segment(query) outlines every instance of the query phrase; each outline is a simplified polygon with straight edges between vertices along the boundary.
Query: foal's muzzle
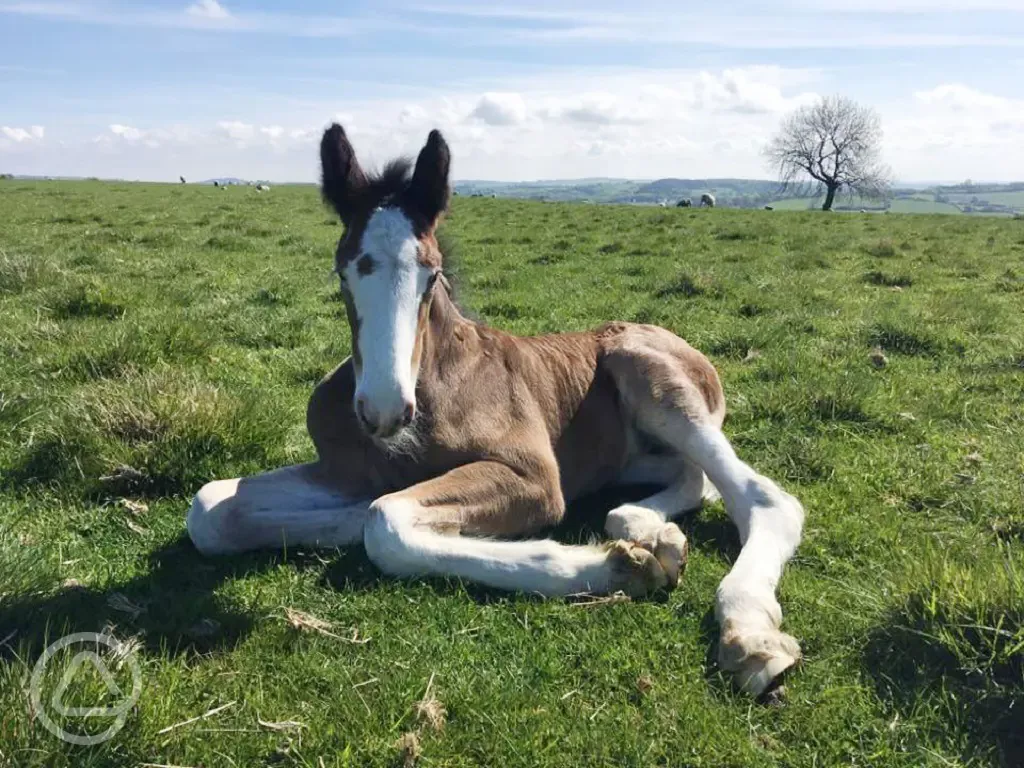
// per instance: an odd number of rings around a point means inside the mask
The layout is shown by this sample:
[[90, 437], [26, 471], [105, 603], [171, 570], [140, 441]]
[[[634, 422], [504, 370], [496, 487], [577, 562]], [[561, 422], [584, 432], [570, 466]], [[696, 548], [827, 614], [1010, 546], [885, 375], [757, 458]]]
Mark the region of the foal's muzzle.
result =
[[396, 413], [382, 413], [373, 406], [365, 395], [358, 395], [355, 401], [355, 413], [360, 426], [367, 435], [379, 439], [386, 440], [410, 425], [415, 417], [416, 411], [415, 403], [405, 401]]

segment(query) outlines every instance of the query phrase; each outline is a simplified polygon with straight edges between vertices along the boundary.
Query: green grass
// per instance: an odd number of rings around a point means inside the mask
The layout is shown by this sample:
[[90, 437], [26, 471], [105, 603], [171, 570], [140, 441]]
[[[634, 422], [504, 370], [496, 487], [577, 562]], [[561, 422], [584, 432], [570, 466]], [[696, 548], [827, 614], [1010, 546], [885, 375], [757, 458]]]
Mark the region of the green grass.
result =
[[[932, 200], [916, 198], [900, 198], [892, 200], [889, 209], [891, 213], [937, 213], [958, 215], [962, 213], [955, 205], [948, 203], [937, 203]], [[783, 211], [802, 211], [819, 209], [823, 201], [819, 198], [789, 198], [776, 201], [770, 204], [777, 210]], [[840, 196], [835, 203], [837, 208], [857, 210], [877, 211], [880, 205], [879, 201], [856, 198], [852, 199]]]
[[[708, 353], [722, 373], [730, 409], [725, 428], [741, 455], [800, 497], [808, 511], [805, 538], [780, 587], [786, 625], [807, 652], [781, 707], [759, 706], [735, 691], [714, 665], [713, 591], [738, 551], [737, 535], [717, 504], [683, 522], [692, 544], [690, 566], [678, 590], [649, 601], [593, 607], [500, 594], [444, 580], [410, 583], [381, 578], [360, 551], [284, 552], [206, 560], [184, 538], [183, 519], [191, 494], [206, 480], [255, 472], [312, 457], [303, 412], [314, 383], [349, 352], [349, 335], [329, 267], [340, 228], [310, 187], [275, 187], [269, 194], [188, 186], [10, 182], [0, 192], [0, 765], [25, 766], [390, 766], [400, 764], [397, 740], [418, 729], [424, 765], [793, 766], [1016, 766], [1024, 757], [1024, 229], [1010, 219], [931, 216], [826, 216], [816, 213], [580, 206], [457, 197], [448, 228], [458, 245], [459, 290], [469, 311], [519, 334], [584, 328], [615, 318], [663, 324]], [[29, 714], [26, 690], [35, 660], [50, 639], [109, 626], [138, 642], [144, 692], [121, 734], [99, 747], [75, 747], [56, 740]], [[576, 540], [599, 528], [608, 497], [579, 504], [558, 536]], [[441, 732], [417, 723], [416, 708], [430, 681], [449, 718]], [[290, 607], [332, 622], [334, 636], [296, 630], [285, 618]], [[161, 729], [234, 702], [206, 720], [161, 733]], [[259, 722], [299, 721], [303, 728], [276, 730]], [[876, 345], [888, 359], [881, 369], [871, 364]]]

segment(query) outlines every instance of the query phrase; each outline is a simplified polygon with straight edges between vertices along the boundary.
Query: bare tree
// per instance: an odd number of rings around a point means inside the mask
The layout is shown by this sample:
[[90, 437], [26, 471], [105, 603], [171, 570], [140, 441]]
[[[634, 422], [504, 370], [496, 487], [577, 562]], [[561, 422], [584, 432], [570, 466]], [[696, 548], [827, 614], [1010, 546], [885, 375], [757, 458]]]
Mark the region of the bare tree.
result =
[[785, 119], [779, 132], [765, 148], [764, 153], [785, 188], [812, 181], [825, 190], [824, 211], [831, 210], [836, 194], [843, 190], [873, 199], [885, 198], [890, 186], [890, 169], [880, 161], [879, 152], [882, 135], [881, 123], [877, 113], [842, 96], [830, 96], [812, 105], [799, 108]]

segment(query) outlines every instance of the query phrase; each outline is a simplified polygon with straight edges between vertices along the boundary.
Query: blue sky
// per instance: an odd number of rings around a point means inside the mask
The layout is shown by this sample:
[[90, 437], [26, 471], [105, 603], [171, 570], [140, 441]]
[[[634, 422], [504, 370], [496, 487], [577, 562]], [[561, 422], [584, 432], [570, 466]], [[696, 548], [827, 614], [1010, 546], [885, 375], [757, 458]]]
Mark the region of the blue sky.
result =
[[840, 93], [877, 108], [883, 119], [885, 156], [900, 180], [1023, 179], [1024, 166], [1024, 0], [803, 0], [723, 3], [570, 1], [493, 3], [465, 0], [339, 2], [211, 0], [0, 2], [0, 172], [109, 176], [161, 180], [233, 175], [281, 180], [314, 180], [317, 137], [327, 122], [341, 120], [370, 164], [416, 150], [432, 127], [442, 128], [453, 147], [456, 178], [528, 179], [597, 176], [766, 177], [760, 150], [786, 112], [823, 94]]

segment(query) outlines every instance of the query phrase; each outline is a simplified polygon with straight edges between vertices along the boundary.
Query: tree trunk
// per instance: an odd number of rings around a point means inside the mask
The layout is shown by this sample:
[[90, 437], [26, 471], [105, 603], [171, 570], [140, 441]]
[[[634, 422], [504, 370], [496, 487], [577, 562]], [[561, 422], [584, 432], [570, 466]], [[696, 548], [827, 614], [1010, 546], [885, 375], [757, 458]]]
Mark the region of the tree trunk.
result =
[[822, 208], [823, 211], [830, 211], [832, 207], [838, 187], [838, 185], [833, 185], [831, 184], [827, 186], [827, 194], [824, 202]]

